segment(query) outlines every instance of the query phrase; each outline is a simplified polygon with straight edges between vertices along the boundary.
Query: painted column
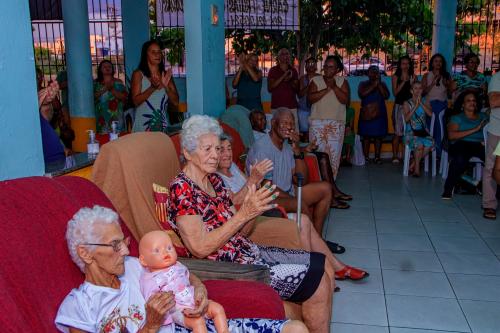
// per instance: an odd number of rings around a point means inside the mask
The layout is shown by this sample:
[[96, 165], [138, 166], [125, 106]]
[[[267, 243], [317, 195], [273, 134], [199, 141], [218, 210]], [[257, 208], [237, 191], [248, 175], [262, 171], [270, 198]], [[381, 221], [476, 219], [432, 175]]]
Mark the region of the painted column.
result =
[[0, 80], [0, 90], [2, 94], [0, 106], [0, 180], [10, 179], [44, 174], [44, 165], [39, 116], [34, 56], [33, 50], [31, 24], [28, 1], [8, 0], [1, 0], [0, 5], [0, 31], [4, 31], [0, 36], [0, 72], [3, 80]]
[[86, 145], [88, 136], [86, 130], [91, 129], [95, 129], [95, 120], [93, 90], [93, 80], [90, 47], [88, 6], [86, 0], [61, 0], [64, 23], [64, 34], [68, 84], [68, 97], [72, 128], [75, 130], [76, 138], [73, 144], [74, 151], [86, 151]]
[[454, 56], [454, 47], [456, 23], [457, 5], [457, 0], [435, 0], [434, 7], [433, 32], [432, 41], [432, 54], [441, 53], [445, 58], [447, 63], [448, 71], [451, 72], [452, 64]]
[[[205, 0], [203, 1], [184, 1], [184, 17], [186, 53], [186, 74], [187, 106], [189, 114], [205, 114], [216, 117], [225, 109], [225, 74], [224, 69], [225, 59], [224, 36], [224, 0]], [[212, 7], [217, 6], [218, 20], [216, 25], [212, 24]]]
[[123, 41], [125, 62], [127, 80], [131, 80], [132, 73], [137, 67], [139, 63], [142, 45], [142, 44], [150, 39], [149, 15], [148, 0], [121, 0]]

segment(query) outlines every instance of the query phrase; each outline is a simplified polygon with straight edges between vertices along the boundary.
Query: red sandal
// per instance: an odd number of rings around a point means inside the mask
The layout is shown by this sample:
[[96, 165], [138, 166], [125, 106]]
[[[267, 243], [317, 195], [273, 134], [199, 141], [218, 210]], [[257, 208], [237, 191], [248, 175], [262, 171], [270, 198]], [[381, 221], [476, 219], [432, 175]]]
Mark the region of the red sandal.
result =
[[360, 269], [359, 269], [349, 266], [346, 265], [343, 269], [335, 272], [335, 279], [338, 280], [344, 280], [348, 279], [353, 280], [361, 280], [369, 276], [369, 273]]

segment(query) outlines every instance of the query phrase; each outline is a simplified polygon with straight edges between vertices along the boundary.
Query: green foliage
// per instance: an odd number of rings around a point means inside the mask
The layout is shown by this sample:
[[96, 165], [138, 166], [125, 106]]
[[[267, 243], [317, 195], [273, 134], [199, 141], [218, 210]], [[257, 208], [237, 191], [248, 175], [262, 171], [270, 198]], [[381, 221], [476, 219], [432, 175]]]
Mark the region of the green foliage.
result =
[[[280, 47], [287, 47], [298, 57], [301, 62], [309, 55], [316, 56], [331, 47], [338, 49], [344, 49], [349, 53], [362, 53], [366, 56], [379, 50], [391, 55], [395, 58], [411, 52], [417, 52], [425, 46], [430, 46], [432, 38], [433, 14], [430, 0], [300, 0], [300, 31], [293, 32], [289, 31], [282, 32], [262, 30], [245, 31], [241, 30], [226, 30], [226, 37], [233, 37], [233, 47], [236, 53], [247, 52], [265, 53], [269, 50], [276, 52]], [[459, 0], [457, 16], [476, 15], [481, 12], [481, 2], [474, 0]], [[484, 23], [476, 23], [457, 35], [457, 49], [461, 48], [471, 36], [484, 32], [486, 28]]]
[[50, 49], [42, 47], [35, 47], [34, 50], [34, 54], [37, 59], [46, 58], [46, 59], [50, 57], [51, 53]]

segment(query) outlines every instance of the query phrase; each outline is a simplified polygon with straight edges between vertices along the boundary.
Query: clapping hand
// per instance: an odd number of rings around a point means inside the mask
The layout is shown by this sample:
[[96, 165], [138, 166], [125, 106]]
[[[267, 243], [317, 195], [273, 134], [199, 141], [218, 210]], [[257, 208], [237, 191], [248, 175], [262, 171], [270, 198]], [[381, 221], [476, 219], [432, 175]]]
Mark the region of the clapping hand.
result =
[[276, 185], [270, 185], [270, 183], [266, 183], [266, 184], [258, 190], [256, 190], [256, 186], [252, 184], [248, 186], [248, 191], [238, 213], [247, 221], [252, 220], [266, 211], [276, 207], [278, 205], [270, 203], [277, 198], [279, 194], [278, 192], [274, 192], [276, 189]]
[[249, 180], [250, 184], [260, 184], [264, 178], [266, 174], [272, 170], [273, 170], [273, 163], [270, 159], [265, 159], [263, 160], [254, 164], [250, 166], [250, 173]]
[[169, 83], [171, 79], [173, 74], [172, 75], [172, 70], [170, 67], [168, 70], [163, 73], [161, 78], [161, 82], [164, 88], [167, 88]]
[[153, 75], [150, 79], [151, 85], [156, 89], [160, 89], [161, 87], [162, 82], [162, 78], [161, 77], [157, 75]]

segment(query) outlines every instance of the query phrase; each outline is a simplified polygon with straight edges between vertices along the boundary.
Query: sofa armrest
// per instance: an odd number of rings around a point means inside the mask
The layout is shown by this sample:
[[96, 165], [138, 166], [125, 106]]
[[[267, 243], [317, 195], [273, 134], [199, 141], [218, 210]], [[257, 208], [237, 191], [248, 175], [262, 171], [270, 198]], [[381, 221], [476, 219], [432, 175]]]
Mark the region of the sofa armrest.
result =
[[248, 265], [226, 262], [220, 262], [204, 259], [178, 258], [178, 260], [188, 268], [190, 272], [194, 274], [202, 280], [241, 280], [263, 282], [261, 283], [270, 284], [270, 273], [268, 267], [261, 265]]
[[267, 246], [272, 246], [293, 249], [303, 249], [301, 244], [300, 237], [296, 223], [296, 222], [288, 219], [280, 218], [274, 218], [259, 216], [256, 220], [254, 228], [248, 237], [257, 244]]

